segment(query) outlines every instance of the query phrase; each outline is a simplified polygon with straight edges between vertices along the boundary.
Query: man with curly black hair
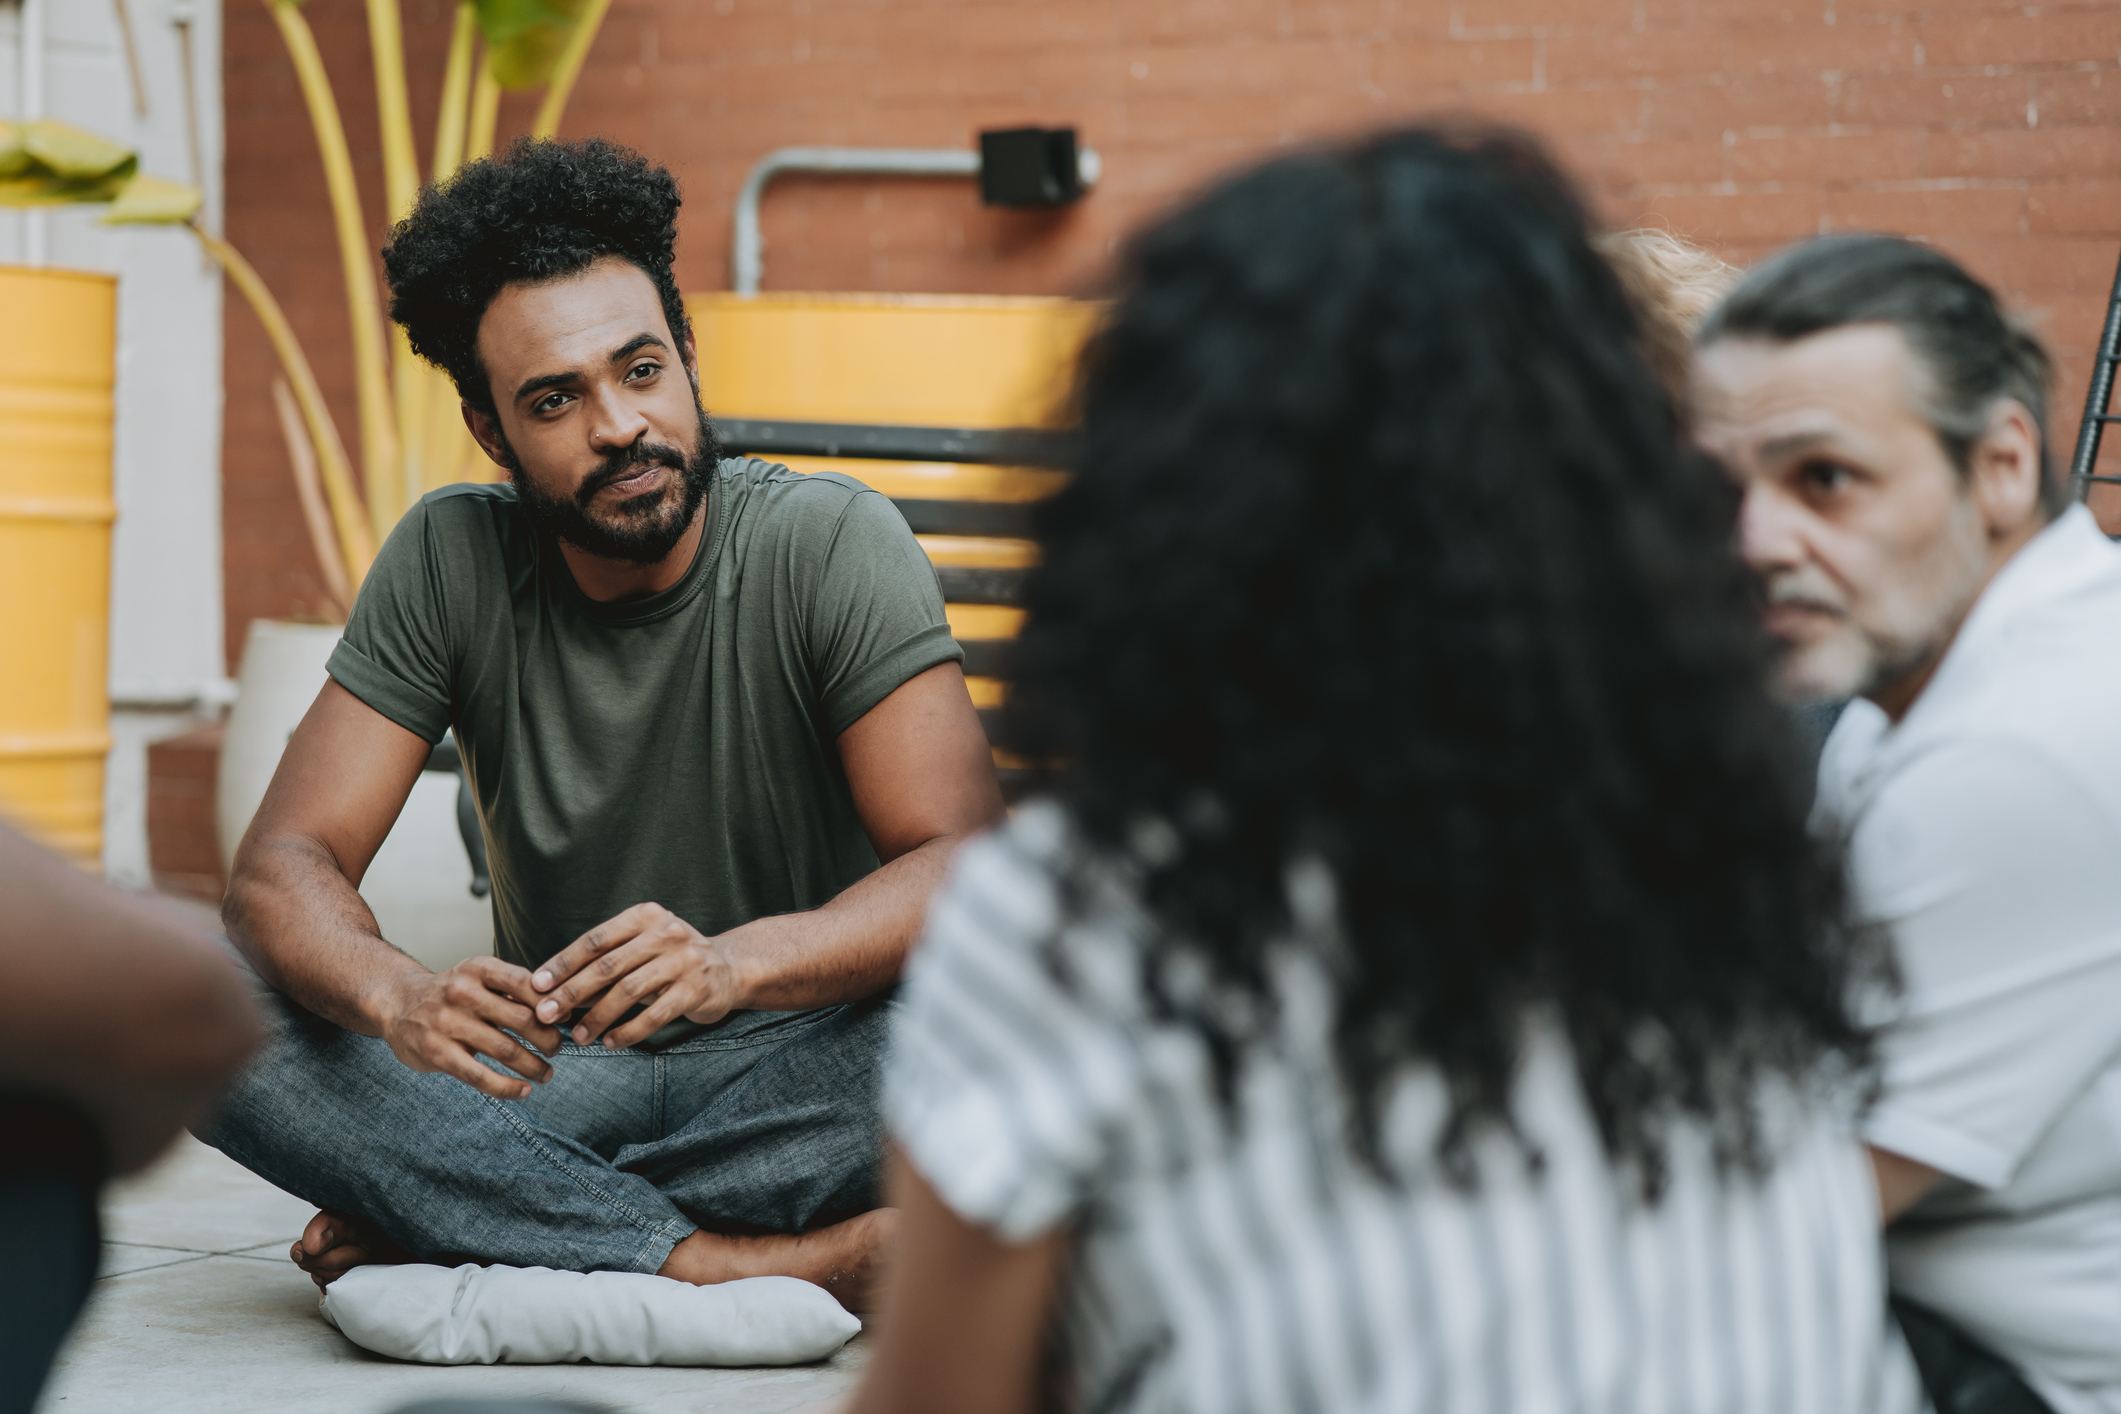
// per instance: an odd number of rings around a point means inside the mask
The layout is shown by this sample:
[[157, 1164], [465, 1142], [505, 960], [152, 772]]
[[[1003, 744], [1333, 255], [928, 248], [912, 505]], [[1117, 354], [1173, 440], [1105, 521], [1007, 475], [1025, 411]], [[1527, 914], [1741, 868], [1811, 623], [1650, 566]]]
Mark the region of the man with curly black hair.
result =
[[[868, 1300], [893, 1217], [877, 1207], [876, 1069], [888, 993], [954, 847], [1002, 806], [930, 565], [893, 506], [852, 479], [720, 456], [698, 395], [693, 339], [672, 273], [679, 194], [671, 175], [621, 147], [527, 141], [426, 193], [383, 251], [397, 318], [417, 352], [449, 371], [471, 431], [510, 481], [433, 492], [400, 522], [368, 575], [319, 698], [295, 734], [235, 862], [224, 917], [267, 1005], [273, 1037], [201, 1135], [260, 1174], [323, 1207], [291, 1254], [321, 1285], [360, 1262], [451, 1254], [524, 1266], [659, 1273], [700, 1283], [775, 1272], [815, 1280], [855, 1307]], [[355, 888], [443, 731], [454, 730], [489, 845], [496, 951], [436, 975], [386, 942]]]

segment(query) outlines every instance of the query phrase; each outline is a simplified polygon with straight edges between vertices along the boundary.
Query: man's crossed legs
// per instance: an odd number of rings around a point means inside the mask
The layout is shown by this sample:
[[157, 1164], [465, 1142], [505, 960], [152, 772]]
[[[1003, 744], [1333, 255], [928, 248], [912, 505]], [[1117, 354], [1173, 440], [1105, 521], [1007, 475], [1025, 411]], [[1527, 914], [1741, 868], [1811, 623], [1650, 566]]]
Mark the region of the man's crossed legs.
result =
[[[316, 1259], [334, 1245], [363, 1249], [337, 1268], [365, 1259], [468, 1260], [523, 1266], [658, 1273], [700, 1283], [771, 1273], [805, 1276], [858, 1310], [869, 1303], [886, 1212], [877, 1210], [881, 1134], [876, 1091], [889, 1004], [863, 1003], [768, 1019], [743, 1035], [695, 1037], [658, 1053], [564, 1044], [549, 1080], [521, 1102], [494, 1099], [449, 1076], [412, 1071], [381, 1040], [352, 1033], [307, 1012], [270, 988], [230, 947], [258, 1001], [268, 1040], [197, 1135], [255, 1173], [325, 1210], [296, 1249]], [[303, 1263], [326, 1280], [333, 1264]]]

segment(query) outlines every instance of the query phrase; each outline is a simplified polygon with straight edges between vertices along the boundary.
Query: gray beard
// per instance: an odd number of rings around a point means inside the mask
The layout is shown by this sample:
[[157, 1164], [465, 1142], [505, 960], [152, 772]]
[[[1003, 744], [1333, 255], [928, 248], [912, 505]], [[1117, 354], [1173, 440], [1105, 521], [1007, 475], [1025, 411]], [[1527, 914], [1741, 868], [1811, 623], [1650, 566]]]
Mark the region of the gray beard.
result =
[[1854, 694], [1871, 700], [1886, 693], [1939, 658], [1946, 651], [1980, 598], [1986, 564], [1977, 558], [1964, 567], [1963, 584], [1957, 587], [1948, 605], [1918, 638], [1887, 639], [1865, 634], [1865, 640], [1869, 650], [1869, 666]]

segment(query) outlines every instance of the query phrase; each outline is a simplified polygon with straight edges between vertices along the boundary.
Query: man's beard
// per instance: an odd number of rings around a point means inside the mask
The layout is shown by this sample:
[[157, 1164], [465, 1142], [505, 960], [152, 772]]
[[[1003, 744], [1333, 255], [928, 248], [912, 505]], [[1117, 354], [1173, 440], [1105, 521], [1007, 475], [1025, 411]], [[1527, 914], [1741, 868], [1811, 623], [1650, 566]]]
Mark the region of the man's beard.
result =
[[[608, 455], [572, 496], [552, 495], [523, 469], [511, 446], [507, 448], [507, 465], [517, 486], [519, 501], [534, 528], [596, 557], [640, 565], [654, 564], [666, 558], [685, 535], [712, 485], [721, 451], [712, 426], [703, 411], [698, 413], [698, 451], [688, 460], [678, 448], [646, 438]], [[600, 490], [657, 463], [678, 471], [679, 483], [622, 500], [607, 515], [594, 515], [589, 507]]]
[[1978, 543], [1939, 544], [1919, 577], [1904, 576], [1891, 593], [1872, 592], [1863, 615], [1856, 614], [1841, 592], [1815, 570], [1803, 569], [1784, 574], [1764, 586], [1764, 604], [1806, 606], [1833, 622], [1833, 627], [1804, 643], [1777, 644], [1776, 694], [1792, 704], [1879, 697], [1939, 657], [1952, 640], [1980, 592], [1986, 568]]

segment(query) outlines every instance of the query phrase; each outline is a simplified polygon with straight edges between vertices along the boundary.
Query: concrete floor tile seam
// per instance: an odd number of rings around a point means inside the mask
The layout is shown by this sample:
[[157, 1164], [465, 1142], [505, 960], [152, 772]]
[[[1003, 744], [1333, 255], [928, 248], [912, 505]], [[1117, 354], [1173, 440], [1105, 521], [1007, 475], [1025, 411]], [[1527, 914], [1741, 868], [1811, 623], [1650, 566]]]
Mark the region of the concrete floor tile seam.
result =
[[208, 1255], [260, 1258], [290, 1262], [289, 1251], [292, 1245], [292, 1240], [286, 1242], [272, 1241], [232, 1247], [211, 1249]]
[[171, 1260], [152, 1262], [115, 1271], [100, 1271], [95, 1279], [97, 1283], [116, 1282], [127, 1278], [165, 1271], [174, 1267], [205, 1260], [214, 1254], [198, 1253], [172, 1256]]
[[219, 1249], [195, 1247], [164, 1243], [152, 1243], [114, 1239], [105, 1239], [104, 1246], [191, 1253], [197, 1255], [223, 1255]]

